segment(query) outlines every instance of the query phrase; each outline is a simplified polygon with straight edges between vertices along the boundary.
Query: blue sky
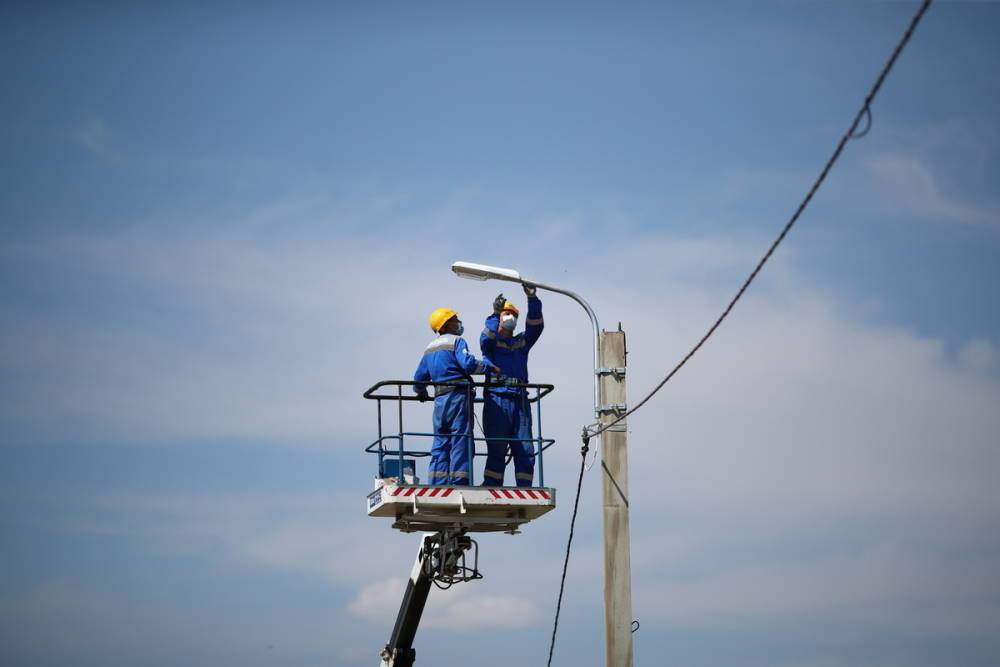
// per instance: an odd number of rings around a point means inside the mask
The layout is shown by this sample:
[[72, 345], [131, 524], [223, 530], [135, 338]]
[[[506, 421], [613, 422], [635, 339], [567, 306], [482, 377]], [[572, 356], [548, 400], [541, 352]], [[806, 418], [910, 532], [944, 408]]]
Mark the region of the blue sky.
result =
[[[366, 665], [388, 637], [416, 541], [362, 514], [375, 466], [360, 450], [374, 437], [374, 410], [359, 395], [378, 379], [409, 376], [428, 337], [425, 314], [441, 304], [458, 309], [472, 332], [502, 285], [458, 281], [447, 268], [456, 259], [499, 264], [585, 294], [609, 329], [621, 321], [629, 336], [629, 392], [634, 402], [680, 358], [714, 319], [809, 187], [916, 8], [913, 3], [587, 3], [477, 7], [449, 3], [357, 5], [5, 5], [1, 11], [0, 200], [0, 507], [0, 656], [5, 664]], [[630, 425], [637, 665], [991, 665], [1000, 660], [1000, 498], [994, 479], [1000, 467], [1000, 275], [999, 7], [992, 3], [940, 3], [934, 5], [875, 103], [873, 132], [851, 145], [812, 206], [717, 337]], [[435, 597], [417, 639], [418, 661], [446, 665], [544, 660], [577, 466], [577, 433], [590, 414], [588, 329], [575, 304], [545, 295], [546, 332], [532, 356], [532, 377], [557, 385], [544, 422], [558, 443], [545, 469], [563, 499], [556, 512], [518, 536], [485, 536], [481, 542], [485, 579]], [[555, 664], [601, 663], [599, 480], [595, 469], [586, 480]]]

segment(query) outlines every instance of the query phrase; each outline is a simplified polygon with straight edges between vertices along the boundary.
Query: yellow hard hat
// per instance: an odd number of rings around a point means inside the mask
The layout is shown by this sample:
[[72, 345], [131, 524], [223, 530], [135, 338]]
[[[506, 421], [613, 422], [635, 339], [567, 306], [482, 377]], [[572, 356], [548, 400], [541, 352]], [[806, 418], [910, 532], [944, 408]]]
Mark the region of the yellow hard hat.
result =
[[510, 301], [506, 301], [503, 306], [502, 311], [509, 311], [513, 312], [515, 316], [519, 316], [519, 311], [517, 307]]
[[457, 316], [457, 312], [448, 308], [437, 308], [428, 316], [428, 322], [430, 326], [435, 333], [438, 333], [448, 320]]

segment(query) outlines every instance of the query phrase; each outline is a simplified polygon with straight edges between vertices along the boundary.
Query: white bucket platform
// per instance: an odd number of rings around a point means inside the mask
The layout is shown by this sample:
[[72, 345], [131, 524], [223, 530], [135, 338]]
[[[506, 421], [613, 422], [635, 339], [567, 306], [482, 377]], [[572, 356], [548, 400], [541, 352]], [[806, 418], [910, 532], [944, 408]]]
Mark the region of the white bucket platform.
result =
[[446, 527], [458, 527], [473, 532], [503, 532], [516, 533], [522, 525], [540, 517], [555, 508], [555, 489], [546, 487], [504, 487], [411, 485], [391, 483], [377, 487], [367, 498], [368, 516], [394, 518], [393, 528], [406, 532], [425, 531], [436, 531]]

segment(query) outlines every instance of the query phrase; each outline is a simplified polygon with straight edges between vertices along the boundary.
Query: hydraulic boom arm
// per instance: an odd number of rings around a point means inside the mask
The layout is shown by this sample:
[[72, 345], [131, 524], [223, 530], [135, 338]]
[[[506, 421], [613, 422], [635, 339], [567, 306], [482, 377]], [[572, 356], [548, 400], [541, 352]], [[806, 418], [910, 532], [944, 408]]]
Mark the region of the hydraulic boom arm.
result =
[[[427, 533], [423, 535], [390, 639], [380, 654], [380, 667], [411, 667], [415, 660], [415, 650], [412, 646], [432, 583], [436, 581], [444, 588], [458, 582], [482, 578], [477, 568], [478, 552], [476, 542], [466, 535], [464, 529], [448, 529], [435, 533]], [[472, 568], [466, 566], [465, 551], [475, 546]]]

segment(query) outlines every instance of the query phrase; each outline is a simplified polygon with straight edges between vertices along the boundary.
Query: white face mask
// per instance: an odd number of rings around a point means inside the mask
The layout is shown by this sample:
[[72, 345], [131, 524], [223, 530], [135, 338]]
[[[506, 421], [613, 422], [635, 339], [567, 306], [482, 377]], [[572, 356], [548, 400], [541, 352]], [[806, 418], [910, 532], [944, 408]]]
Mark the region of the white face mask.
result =
[[517, 317], [511, 314], [501, 315], [501, 325], [505, 330], [509, 331], [513, 331], [516, 327], [517, 321]]

